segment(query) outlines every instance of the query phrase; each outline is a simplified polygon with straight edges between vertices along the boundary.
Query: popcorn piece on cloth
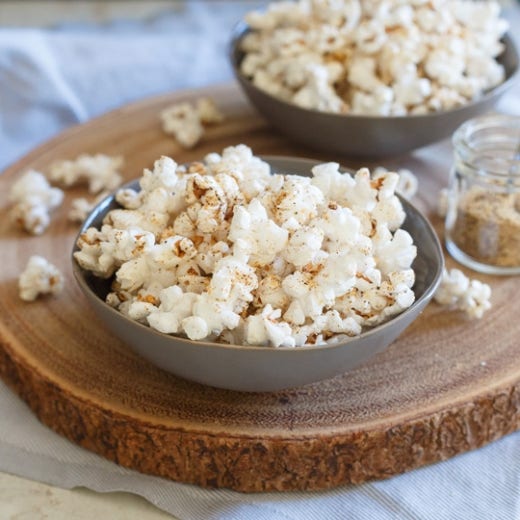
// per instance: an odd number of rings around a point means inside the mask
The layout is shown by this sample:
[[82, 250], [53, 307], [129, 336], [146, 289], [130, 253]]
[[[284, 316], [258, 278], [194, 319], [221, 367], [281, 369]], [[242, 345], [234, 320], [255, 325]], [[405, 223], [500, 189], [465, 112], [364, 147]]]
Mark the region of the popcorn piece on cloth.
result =
[[161, 157], [140, 179], [140, 191], [122, 190], [115, 197], [123, 207], [109, 211], [100, 229], [90, 228], [79, 237], [75, 258], [81, 267], [103, 278], [113, 277], [112, 290], [106, 301], [128, 316], [164, 333], [185, 335], [193, 340], [230, 341], [278, 347], [294, 347], [337, 340], [338, 335], [356, 336], [365, 328], [377, 325], [412, 305], [415, 297], [412, 289], [415, 278], [411, 265], [417, 251], [411, 236], [400, 227], [406, 215], [395, 192], [399, 178], [394, 172], [381, 172], [373, 177], [365, 167], [353, 175], [340, 172], [338, 163], [321, 164], [313, 168], [309, 177], [277, 174], [244, 144], [206, 155], [205, 161], [179, 167], [171, 158]]
[[20, 276], [18, 281], [19, 291], [19, 295], [22, 300], [29, 301], [34, 301], [39, 295], [50, 294], [55, 295], [62, 291], [64, 283], [63, 277], [60, 270], [43, 257], [38, 255], [31, 256], [25, 269]]
[[459, 310], [465, 313], [469, 318], [480, 319], [483, 315], [491, 306], [490, 300], [491, 296], [491, 289], [489, 285], [475, 279], [470, 279], [461, 271], [457, 269], [451, 269], [450, 271], [444, 270], [441, 283], [434, 296], [434, 301], [453, 310]]
[[250, 12], [245, 19], [252, 29], [242, 40], [243, 59], [240, 65], [241, 72], [259, 88], [276, 97], [306, 108], [329, 112], [387, 116], [391, 115], [422, 114], [455, 108], [479, 98], [487, 90], [501, 83], [505, 77], [504, 67], [495, 60], [503, 49], [501, 38], [508, 29], [508, 22], [500, 17], [500, 4], [494, 1], [446, 0], [404, 2], [400, 0], [298, 0], [291, 2], [271, 2], [265, 10]]
[[113, 157], [102, 154], [90, 155], [82, 154], [74, 160], [61, 160], [56, 162], [50, 166], [48, 177], [52, 181], [60, 184], [65, 187], [70, 187], [82, 183], [86, 183], [90, 193], [96, 194], [104, 190], [111, 191], [119, 186], [123, 180], [120, 171], [124, 163], [123, 157]]
[[195, 104], [187, 102], [177, 103], [165, 108], [160, 114], [164, 132], [173, 135], [180, 145], [186, 148], [193, 148], [200, 140], [204, 134], [204, 125], [207, 125], [219, 123], [223, 120], [223, 116], [211, 98], [203, 97], [196, 100]]
[[50, 222], [50, 211], [59, 206], [63, 200], [63, 192], [59, 188], [51, 187], [44, 175], [34, 170], [30, 170], [21, 177], [11, 188], [9, 195], [9, 199], [13, 205], [10, 212], [11, 218], [28, 232], [35, 235], [40, 235], [46, 230]]

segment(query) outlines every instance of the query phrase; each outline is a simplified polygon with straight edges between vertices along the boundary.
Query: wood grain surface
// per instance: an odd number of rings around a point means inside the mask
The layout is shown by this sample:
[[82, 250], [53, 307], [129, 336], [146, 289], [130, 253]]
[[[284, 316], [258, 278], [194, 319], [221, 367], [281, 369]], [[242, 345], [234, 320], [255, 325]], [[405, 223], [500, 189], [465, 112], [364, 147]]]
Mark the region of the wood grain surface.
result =
[[[203, 158], [205, 154], [242, 141], [251, 146], [256, 154], [284, 154], [339, 161], [350, 167], [362, 166], [341, 157], [325, 157], [311, 150], [299, 149], [277, 135], [251, 110], [234, 84], [187, 92], [174, 93], [136, 103], [69, 130], [35, 150], [6, 170], [0, 178], [0, 376], [24, 399], [42, 422], [76, 443], [122, 465], [143, 472], [208, 487], [221, 487], [250, 492], [272, 490], [319, 489], [387, 477], [477, 448], [520, 427], [520, 327], [515, 302], [520, 286], [518, 278], [478, 277], [493, 285], [493, 307], [482, 320], [471, 322], [432, 303], [421, 317], [388, 349], [360, 368], [324, 382], [276, 393], [252, 394], [213, 389], [177, 378], [145, 362], [103, 328], [81, 294], [72, 277], [70, 256], [77, 228], [65, 219], [72, 197], [86, 194], [81, 188], [68, 191], [64, 205], [54, 213], [51, 225], [44, 235], [34, 238], [17, 229], [9, 222], [7, 195], [10, 185], [29, 167], [45, 172], [52, 161], [85, 153], [122, 154], [126, 159], [125, 178], [136, 178], [161, 155], [169, 155], [182, 162]], [[210, 94], [228, 117], [224, 123], [209, 129], [202, 143], [187, 152], [161, 131], [158, 112], [172, 102], [194, 98]], [[66, 288], [59, 296], [26, 303], [18, 298], [17, 279], [31, 254], [41, 254], [60, 267], [66, 278]], [[433, 211], [438, 189], [446, 183], [447, 169], [434, 149], [401, 159], [418, 174], [421, 190], [415, 203], [430, 215], [438, 230], [443, 227]]]

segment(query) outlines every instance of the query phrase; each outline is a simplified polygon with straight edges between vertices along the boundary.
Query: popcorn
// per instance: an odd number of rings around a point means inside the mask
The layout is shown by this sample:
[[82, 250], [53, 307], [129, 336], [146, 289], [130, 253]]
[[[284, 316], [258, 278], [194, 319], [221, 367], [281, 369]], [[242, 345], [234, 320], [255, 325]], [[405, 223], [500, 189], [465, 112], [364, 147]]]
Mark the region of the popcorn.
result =
[[18, 281], [19, 295], [22, 300], [29, 301], [34, 301], [40, 295], [50, 294], [55, 295], [62, 291], [64, 283], [63, 276], [57, 267], [52, 264], [42, 256], [34, 255], [30, 257], [25, 269], [20, 276]]
[[72, 200], [70, 209], [68, 215], [68, 220], [72, 222], [77, 222], [82, 223], [99, 202], [109, 194], [104, 191], [93, 200], [89, 200], [84, 197], [79, 197]]
[[243, 59], [240, 65], [241, 72], [259, 88], [274, 96], [305, 108], [328, 112], [388, 116], [402, 116], [408, 114], [422, 114], [455, 108], [478, 98], [487, 90], [504, 81], [505, 70], [495, 59], [504, 50], [500, 40], [509, 27], [507, 21], [500, 18], [499, 4], [493, 1], [477, 2], [469, 0], [404, 1], [398, 0], [297, 0], [270, 3], [264, 12], [252, 12], [245, 17], [252, 30], [242, 40]]
[[180, 145], [186, 148], [191, 148], [197, 144], [203, 135], [203, 128], [198, 111], [194, 106], [186, 102], [173, 105], [163, 110], [160, 115], [162, 122], [164, 132], [173, 135]]
[[198, 99], [194, 104], [187, 102], [176, 103], [168, 107], [161, 111], [160, 116], [164, 132], [173, 135], [180, 145], [186, 148], [192, 148], [199, 142], [204, 133], [204, 125], [207, 125], [219, 123], [223, 120], [223, 116], [211, 98], [203, 97]]
[[88, 188], [90, 193], [95, 194], [105, 191], [111, 191], [120, 185], [122, 180], [120, 170], [123, 165], [124, 161], [122, 157], [112, 157], [104, 154], [90, 155], [82, 154], [74, 160], [64, 160], [58, 161], [51, 165], [49, 172], [49, 179], [66, 187], [74, 186], [80, 183], [88, 183]]
[[441, 283], [434, 295], [434, 301], [441, 305], [445, 306], [452, 310], [459, 310], [465, 313], [469, 318], [476, 319], [480, 319], [483, 315], [491, 306], [491, 289], [489, 285], [475, 279], [470, 279], [461, 271], [457, 269], [452, 269], [448, 271], [445, 269], [442, 276]]
[[9, 199], [13, 205], [10, 212], [11, 218], [28, 232], [34, 235], [40, 235], [46, 230], [50, 222], [50, 212], [61, 204], [63, 200], [63, 192], [58, 188], [51, 187], [44, 175], [34, 170], [30, 170], [23, 175], [11, 188], [9, 195]]
[[[401, 196], [408, 200], [412, 199], [416, 195], [419, 186], [417, 177], [409, 170], [404, 168], [399, 168], [396, 173], [398, 174], [398, 181], [395, 190]], [[388, 170], [382, 166], [378, 166], [378, 167], [374, 169], [373, 174], [376, 178], [380, 175], [382, 175], [388, 172]]]
[[112, 277], [112, 290], [107, 297], [108, 303], [129, 317], [164, 333], [184, 335], [193, 340], [230, 341], [247, 344], [292, 347], [336, 341], [339, 335], [354, 336], [408, 308], [414, 301], [414, 273], [410, 266], [417, 252], [410, 235], [401, 228], [405, 215], [395, 191], [399, 179], [396, 173], [383, 172], [373, 175], [365, 168], [352, 175], [340, 173], [338, 163], [321, 164], [313, 168], [311, 177], [271, 174], [269, 165], [254, 155], [246, 145], [239, 145], [206, 156], [204, 163], [196, 162], [181, 168], [171, 159], [163, 157], [156, 161], [152, 170], [144, 170], [139, 191], [124, 189], [115, 196], [124, 207], [112, 210], [107, 214], [100, 229], [90, 228], [79, 237], [75, 258], [81, 267], [103, 278]]
[[219, 123], [223, 121], [224, 117], [212, 99], [207, 97], [204, 97], [197, 99], [196, 104], [197, 111], [199, 115], [200, 119], [203, 124], [214, 124]]
[[279, 320], [281, 316], [281, 309], [273, 309], [269, 303], [263, 308], [262, 313], [253, 316], [249, 316], [246, 321], [246, 327], [245, 338], [247, 343], [255, 345], [271, 345], [275, 347], [283, 346], [287, 346], [291, 347], [295, 346], [295, 342], [290, 325]]

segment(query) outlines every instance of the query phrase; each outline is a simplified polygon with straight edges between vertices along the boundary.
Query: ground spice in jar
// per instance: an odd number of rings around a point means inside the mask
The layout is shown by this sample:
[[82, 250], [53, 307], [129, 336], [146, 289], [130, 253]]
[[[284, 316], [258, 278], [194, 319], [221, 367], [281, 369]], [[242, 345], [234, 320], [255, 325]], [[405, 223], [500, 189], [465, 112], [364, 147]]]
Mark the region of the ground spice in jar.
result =
[[447, 249], [454, 259], [466, 266], [483, 273], [505, 275], [520, 274], [520, 117], [503, 114], [490, 114], [469, 120], [462, 124], [453, 135], [454, 161], [450, 176], [450, 183], [447, 196], [447, 208], [445, 226], [445, 240]]
[[452, 239], [461, 251], [480, 262], [501, 267], [517, 267], [520, 263], [520, 193], [498, 193], [486, 190], [478, 186], [473, 186], [458, 200], [457, 216], [451, 233]]

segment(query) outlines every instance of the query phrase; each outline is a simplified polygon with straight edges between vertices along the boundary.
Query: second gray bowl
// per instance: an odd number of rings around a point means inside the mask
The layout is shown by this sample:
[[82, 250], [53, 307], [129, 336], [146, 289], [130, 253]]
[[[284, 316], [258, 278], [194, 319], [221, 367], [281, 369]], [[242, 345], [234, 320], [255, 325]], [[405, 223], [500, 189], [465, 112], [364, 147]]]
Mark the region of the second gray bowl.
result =
[[485, 94], [480, 98], [456, 109], [423, 115], [395, 116], [370, 116], [328, 113], [303, 108], [274, 97], [254, 85], [252, 81], [243, 75], [239, 68], [244, 54], [240, 49], [240, 42], [249, 30], [248, 24], [242, 22], [235, 27], [229, 49], [229, 56], [235, 75], [245, 94], [261, 115], [279, 131], [293, 141], [319, 151], [336, 153], [346, 156], [377, 158], [400, 155], [449, 137], [457, 127], [467, 120], [490, 110], [515, 80], [519, 69], [519, 57], [512, 38], [507, 35], [502, 39], [506, 48], [498, 60], [505, 67], [506, 75], [505, 81]]

